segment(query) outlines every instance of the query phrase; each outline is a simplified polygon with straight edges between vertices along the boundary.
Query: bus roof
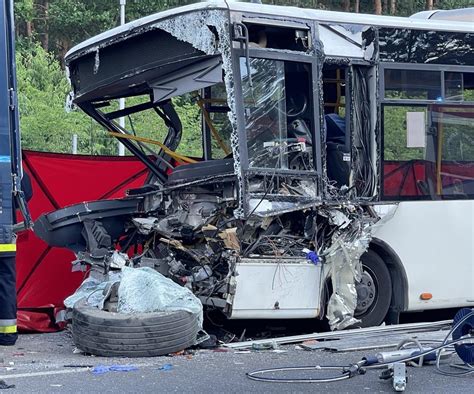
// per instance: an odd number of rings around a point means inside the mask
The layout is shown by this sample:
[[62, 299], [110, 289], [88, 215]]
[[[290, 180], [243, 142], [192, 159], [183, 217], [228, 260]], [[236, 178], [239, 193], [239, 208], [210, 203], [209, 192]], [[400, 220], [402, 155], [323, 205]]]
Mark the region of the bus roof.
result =
[[157, 13], [138, 19], [95, 36], [77, 45], [67, 52], [65, 57], [67, 61], [86, 52], [93, 50], [111, 40], [118, 41], [125, 38], [130, 33], [168, 18], [196, 11], [219, 9], [228, 9], [232, 12], [259, 14], [268, 17], [272, 16], [311, 20], [331, 23], [354, 24], [387, 27], [457, 32], [474, 32], [474, 24], [472, 23], [412, 18], [341, 12], [319, 10], [287, 6], [266, 5], [236, 1], [212, 0], [171, 9]]
[[461, 22], [467, 22], [471, 24], [474, 23], [474, 7], [469, 8], [448, 10], [440, 10], [422, 11], [415, 14], [410, 17], [412, 18], [416, 18], [436, 20], [447, 20]]

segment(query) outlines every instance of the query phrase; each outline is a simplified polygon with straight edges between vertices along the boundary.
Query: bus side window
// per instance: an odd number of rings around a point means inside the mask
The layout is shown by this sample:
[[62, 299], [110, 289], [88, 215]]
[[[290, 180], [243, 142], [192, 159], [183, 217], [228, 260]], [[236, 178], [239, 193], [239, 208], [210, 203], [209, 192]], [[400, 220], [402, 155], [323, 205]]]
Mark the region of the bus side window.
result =
[[426, 155], [426, 148], [427, 144], [426, 137], [427, 111], [425, 107], [411, 106], [385, 105], [383, 109], [383, 151], [384, 197], [389, 198], [429, 195], [429, 191], [432, 180], [430, 176], [430, 165]]
[[[443, 73], [439, 70], [418, 72], [414, 70], [385, 70], [385, 88], [384, 97], [387, 102], [382, 106], [383, 122], [383, 199], [457, 199], [474, 198], [474, 125], [472, 121], [474, 114], [474, 73], [447, 71]], [[441, 87], [443, 83], [445, 97], [441, 97]], [[416, 74], [424, 76], [415, 80]], [[397, 100], [404, 100], [398, 105]], [[413, 105], [406, 103], [411, 100]]]

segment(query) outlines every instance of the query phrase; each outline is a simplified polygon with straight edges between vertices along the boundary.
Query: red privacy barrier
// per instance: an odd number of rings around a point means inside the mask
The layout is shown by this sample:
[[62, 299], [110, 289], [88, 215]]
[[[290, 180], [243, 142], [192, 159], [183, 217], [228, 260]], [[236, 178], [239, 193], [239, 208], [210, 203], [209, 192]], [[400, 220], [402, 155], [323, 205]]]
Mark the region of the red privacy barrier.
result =
[[[28, 204], [33, 220], [37, 219], [41, 214], [84, 201], [122, 197], [127, 189], [142, 186], [147, 173], [143, 164], [134, 157], [87, 156], [23, 151], [23, 168], [30, 176], [34, 195]], [[18, 307], [18, 326], [21, 331], [53, 332], [60, 328], [55, 322], [55, 314], [63, 309], [63, 300], [75, 291], [85, 277], [83, 272], [71, 272], [71, 261], [75, 259], [73, 253], [65, 249], [49, 247], [30, 230], [19, 233], [17, 244], [17, 285]]]
[[[411, 160], [409, 161], [384, 161], [383, 166], [384, 175], [383, 184], [383, 194], [386, 199], [402, 197], [411, 197], [415, 198], [420, 197], [427, 196], [426, 192], [420, 187], [420, 183], [425, 183], [430, 177], [433, 181], [433, 185], [437, 183], [436, 172], [436, 164], [423, 160]], [[473, 190], [472, 183], [474, 180], [474, 162], [455, 162], [443, 161], [440, 168], [440, 177], [443, 194], [449, 195], [448, 189], [459, 183], [467, 195], [473, 195]]]

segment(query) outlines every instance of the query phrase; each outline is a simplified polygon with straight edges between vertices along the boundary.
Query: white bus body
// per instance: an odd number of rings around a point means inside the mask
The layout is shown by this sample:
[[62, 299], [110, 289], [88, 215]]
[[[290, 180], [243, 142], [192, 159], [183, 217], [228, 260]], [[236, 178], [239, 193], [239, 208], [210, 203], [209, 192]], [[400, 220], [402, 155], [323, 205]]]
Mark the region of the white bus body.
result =
[[[186, 164], [165, 173], [136, 147], [133, 136], [123, 137], [124, 144], [147, 165], [155, 185], [171, 192], [171, 198], [159, 193], [144, 196], [146, 208], [157, 221], [158, 235], [173, 238], [178, 231], [178, 245], [170, 241], [173, 259], [170, 271], [176, 280], [184, 280], [175, 272], [191, 270], [184, 262], [193, 252], [210, 262], [211, 257], [193, 244], [195, 233], [182, 229], [192, 226], [199, 235], [198, 245], [212, 244], [205, 222], [216, 226], [212, 237], [226, 240], [225, 271], [215, 262], [203, 267], [217, 276], [198, 280], [187, 273], [186, 282], [207, 306], [223, 309], [230, 319], [259, 318], [309, 318], [325, 316], [328, 297], [332, 315], [353, 315], [367, 325], [396, 322], [400, 312], [474, 305], [474, 154], [468, 141], [474, 142], [474, 23], [438, 20], [421, 19], [429, 15], [407, 18], [353, 14], [235, 2], [210, 1], [159, 13], [127, 24], [90, 39], [70, 50], [66, 57], [75, 96], [75, 103], [116, 135], [124, 132], [112, 120], [156, 105], [179, 144], [181, 125], [165, 101], [191, 91], [199, 91], [203, 112], [213, 115], [203, 119], [203, 163]], [[151, 101], [124, 112], [103, 112], [104, 103], [116, 98], [147, 94]], [[326, 252], [349, 230], [360, 234], [342, 248], [346, 264], [337, 268], [336, 253]], [[228, 112], [232, 131], [221, 135], [211, 121]], [[365, 272], [359, 272], [358, 264], [365, 228], [372, 228], [369, 249], [361, 258]], [[222, 210], [223, 203], [234, 215], [204, 219], [203, 211]], [[211, 173], [216, 177], [197, 191], [192, 186]], [[166, 153], [176, 160], [188, 160], [172, 152], [178, 147], [171, 142]], [[380, 213], [381, 221], [364, 228], [374, 211]], [[227, 143], [229, 150], [218, 160], [212, 155]], [[185, 226], [176, 230], [167, 221], [170, 216]], [[190, 181], [185, 198], [177, 191], [185, 181]], [[358, 305], [350, 305], [355, 285]], [[213, 87], [228, 91], [226, 96], [218, 96]], [[303, 237], [311, 250], [302, 253]], [[320, 261], [313, 260], [309, 252], [319, 253]], [[196, 202], [205, 189], [206, 202]], [[180, 206], [175, 212], [169, 210], [174, 203]], [[202, 274], [194, 265], [193, 275]], [[270, 130], [271, 137], [261, 137]]]

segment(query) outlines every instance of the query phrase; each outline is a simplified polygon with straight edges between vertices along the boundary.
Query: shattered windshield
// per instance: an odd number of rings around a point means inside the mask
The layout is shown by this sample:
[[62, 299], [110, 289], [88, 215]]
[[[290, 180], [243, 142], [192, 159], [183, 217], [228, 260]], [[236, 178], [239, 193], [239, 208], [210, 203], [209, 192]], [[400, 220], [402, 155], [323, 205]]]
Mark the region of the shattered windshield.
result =
[[254, 58], [249, 59], [241, 58], [240, 65], [245, 116], [245, 124], [249, 164], [250, 168], [308, 170], [313, 169], [311, 126], [309, 82], [309, 70], [305, 65], [278, 60]]

